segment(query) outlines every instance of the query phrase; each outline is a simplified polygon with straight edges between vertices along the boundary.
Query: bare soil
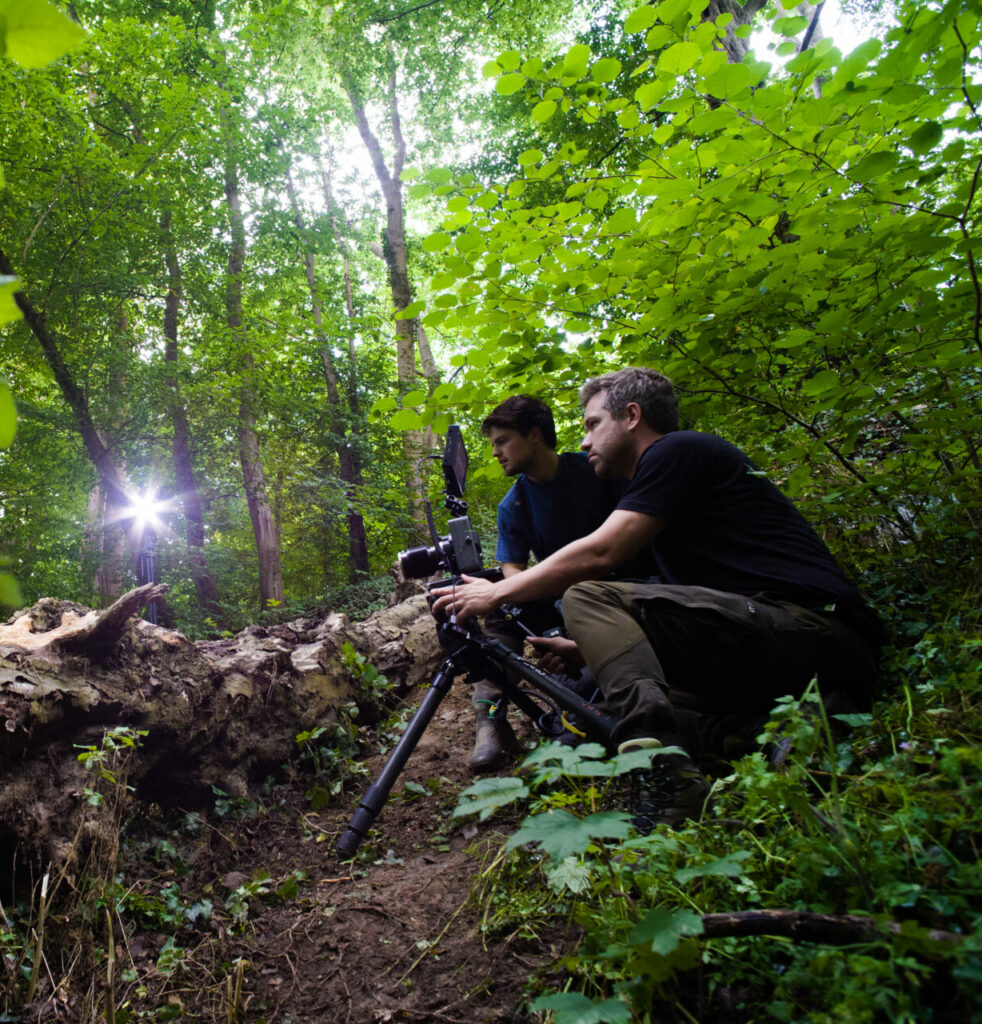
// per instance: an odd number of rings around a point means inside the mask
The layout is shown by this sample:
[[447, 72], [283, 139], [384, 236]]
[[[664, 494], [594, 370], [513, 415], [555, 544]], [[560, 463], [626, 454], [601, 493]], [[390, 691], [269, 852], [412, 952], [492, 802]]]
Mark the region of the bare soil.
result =
[[[481, 929], [481, 908], [472, 896], [473, 883], [501, 842], [500, 824], [464, 822], [450, 818], [459, 791], [472, 781], [465, 763], [472, 742], [473, 718], [466, 688], [460, 683], [441, 706], [409, 762], [355, 870], [345, 870], [336, 860], [332, 844], [342, 831], [365, 783], [342, 805], [282, 822], [281, 829], [269, 830], [257, 845], [258, 858], [276, 854], [278, 874], [298, 867], [310, 872], [311, 884], [295, 904], [264, 908], [250, 923], [252, 943], [247, 955], [253, 966], [245, 979], [250, 1021], [262, 1014], [267, 1020], [377, 1024], [390, 1021], [509, 1022], [529, 1019], [519, 1009], [529, 976], [554, 959], [556, 951], [506, 937], [486, 938]], [[383, 762], [377, 755], [367, 764], [373, 777]], [[429, 792], [425, 797], [404, 786], [414, 782]]]
[[[460, 791], [472, 781], [466, 762], [474, 736], [468, 686], [459, 681], [439, 708], [354, 863], [340, 863], [333, 848], [364, 790], [385, 761], [377, 749], [365, 762], [369, 774], [349, 782], [329, 806], [312, 811], [307, 797], [312, 778], [301, 775], [268, 785], [259, 801], [247, 799], [188, 820], [199, 823], [184, 829], [171, 812], [160, 811], [160, 820], [131, 819], [120, 855], [121, 876], [149, 897], [179, 891], [183, 907], [209, 898], [213, 915], [167, 931], [155, 920], [142, 927], [138, 914], [122, 913], [130, 934], [118, 943], [115, 994], [117, 1021], [131, 1019], [218, 1021], [229, 1024], [384, 1024], [388, 1022], [521, 1022], [533, 1019], [522, 1010], [528, 979], [561, 957], [563, 931], [532, 941], [515, 931], [490, 933], [482, 923], [488, 905], [475, 895], [475, 887], [491, 891], [489, 864], [516, 823], [498, 818], [481, 824], [450, 817]], [[80, 975], [56, 994], [37, 1001], [23, 1021], [87, 1021]], [[236, 923], [228, 898], [268, 873], [269, 878]], [[105, 954], [91, 968], [96, 988], [105, 987]], [[167, 972], [167, 939], [179, 950], [177, 966]], [[407, 702], [419, 703], [418, 689]]]

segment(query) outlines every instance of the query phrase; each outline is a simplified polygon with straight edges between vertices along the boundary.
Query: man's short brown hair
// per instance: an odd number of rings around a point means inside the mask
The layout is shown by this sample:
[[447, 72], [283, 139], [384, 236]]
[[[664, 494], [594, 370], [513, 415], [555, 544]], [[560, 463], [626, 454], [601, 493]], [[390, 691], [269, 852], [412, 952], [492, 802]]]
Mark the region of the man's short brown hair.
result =
[[600, 392], [605, 392], [603, 408], [607, 409], [615, 419], [621, 419], [626, 413], [628, 404], [635, 403], [640, 407], [643, 418], [650, 427], [659, 433], [666, 434], [679, 429], [679, 405], [671, 380], [657, 371], [648, 368], [629, 367], [587, 380], [579, 390], [579, 399], [581, 406], [585, 406], [593, 396]]
[[530, 395], [517, 395], [507, 399], [496, 407], [481, 423], [481, 434], [488, 437], [492, 428], [507, 429], [514, 429], [523, 436], [528, 436], [535, 427], [539, 427], [543, 440], [549, 448], [555, 450], [557, 442], [555, 426], [552, 411], [546, 404]]

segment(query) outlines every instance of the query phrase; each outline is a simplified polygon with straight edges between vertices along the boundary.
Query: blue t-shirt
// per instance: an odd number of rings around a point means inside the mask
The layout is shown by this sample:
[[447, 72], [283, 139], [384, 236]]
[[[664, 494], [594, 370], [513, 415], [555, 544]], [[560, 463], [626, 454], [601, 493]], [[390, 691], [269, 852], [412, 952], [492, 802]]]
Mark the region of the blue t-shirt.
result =
[[705, 587], [745, 595], [759, 594], [817, 610], [832, 606], [865, 632], [875, 633], [878, 621], [818, 535], [791, 502], [772, 482], [762, 475], [744, 453], [721, 437], [692, 431], [678, 431], [667, 434], [649, 446], [641, 456], [634, 474], [617, 508], [641, 512], [665, 522], [652, 545], [659, 572], [667, 583]]
[[592, 470], [585, 453], [560, 453], [556, 477], [547, 483], [534, 483], [521, 474], [497, 507], [498, 536], [496, 559], [501, 562], [527, 564], [531, 552], [539, 562], [567, 544], [592, 532], [600, 526], [615, 508], [624, 489], [624, 482], [600, 479]]

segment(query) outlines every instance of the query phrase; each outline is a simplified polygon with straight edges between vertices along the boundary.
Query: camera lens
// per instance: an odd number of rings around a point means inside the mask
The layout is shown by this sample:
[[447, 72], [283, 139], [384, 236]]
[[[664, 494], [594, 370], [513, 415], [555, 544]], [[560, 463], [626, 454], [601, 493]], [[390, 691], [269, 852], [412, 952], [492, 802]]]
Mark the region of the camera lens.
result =
[[421, 546], [405, 550], [399, 553], [398, 557], [401, 570], [405, 579], [420, 579], [432, 575], [436, 570], [439, 564], [439, 556], [437, 550], [432, 547]]

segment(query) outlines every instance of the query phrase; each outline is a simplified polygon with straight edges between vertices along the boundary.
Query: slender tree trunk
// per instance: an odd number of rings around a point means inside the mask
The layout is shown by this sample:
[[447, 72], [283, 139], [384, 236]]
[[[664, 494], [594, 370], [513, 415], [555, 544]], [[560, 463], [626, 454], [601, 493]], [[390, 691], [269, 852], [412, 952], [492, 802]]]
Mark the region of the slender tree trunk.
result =
[[[389, 80], [389, 100], [390, 122], [395, 149], [391, 171], [386, 163], [381, 145], [368, 123], [363, 101], [350, 80], [344, 82], [361, 137], [369, 153], [386, 205], [386, 227], [383, 240], [383, 257], [386, 263], [394, 308], [397, 314], [412, 302], [412, 293], [405, 238], [402, 187], [400, 177], [404, 167], [406, 148], [397, 104], [396, 75], [394, 68]], [[417, 317], [396, 320], [397, 375], [402, 390], [408, 391], [418, 387], [417, 357], [418, 350], [420, 367], [431, 391], [439, 382], [439, 374], [423, 327]], [[412, 515], [421, 531], [424, 522], [419, 471], [419, 459], [432, 444], [432, 432], [405, 431], [404, 447], [409, 473]]]
[[[205, 537], [200, 499], [194, 473], [190, 442], [190, 428], [181, 398], [177, 373], [179, 312], [182, 299], [182, 277], [177, 255], [169, 240], [166, 244], [165, 258], [168, 275], [168, 290], [165, 301], [164, 325], [167, 380], [171, 393], [171, 416], [173, 427], [172, 453], [176, 483], [185, 519], [189, 566], [200, 610], [218, 624], [222, 624], [218, 593], [204, 554]], [[165, 213], [161, 225], [166, 235], [169, 230], [170, 213]]]
[[263, 610], [284, 600], [278, 529], [268, 499], [259, 439], [256, 427], [258, 400], [254, 384], [256, 363], [248, 346], [242, 311], [242, 277], [246, 249], [245, 228], [241, 208], [237, 169], [230, 152], [226, 160], [224, 177], [232, 240], [229, 251], [226, 282], [226, 319], [233, 342], [238, 347], [242, 379], [240, 387], [238, 417], [238, 446], [245, 490], [256, 543], [259, 569], [260, 606]]
[[[368, 571], [367, 548], [363, 518], [353, 504], [360, 479], [360, 474], [344, 420], [344, 411], [330, 344], [324, 325], [322, 309], [317, 285], [315, 260], [310, 246], [305, 244], [305, 259], [306, 275], [312, 303], [312, 309], [328, 397], [330, 414], [329, 421], [333, 446], [338, 457], [339, 471], [346, 495], [349, 557], [348, 575], [351, 580]], [[286, 172], [286, 186], [297, 228], [302, 240], [306, 241], [307, 231], [289, 166]], [[350, 285], [346, 278], [347, 298], [350, 318]]]

